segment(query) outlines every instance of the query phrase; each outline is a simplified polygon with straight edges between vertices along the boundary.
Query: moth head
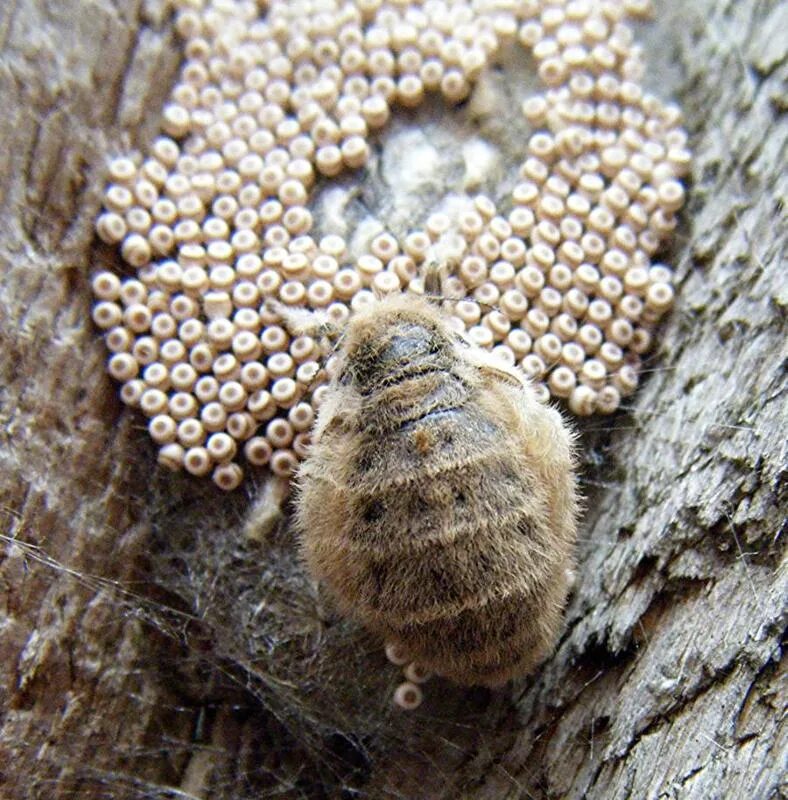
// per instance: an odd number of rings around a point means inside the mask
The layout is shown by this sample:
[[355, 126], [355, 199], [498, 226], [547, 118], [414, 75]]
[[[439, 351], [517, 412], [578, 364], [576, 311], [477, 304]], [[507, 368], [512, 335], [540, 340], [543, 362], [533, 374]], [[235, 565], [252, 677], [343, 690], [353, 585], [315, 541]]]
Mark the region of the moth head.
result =
[[341, 340], [342, 366], [339, 379], [341, 383], [352, 383], [363, 393], [398, 378], [435, 369], [445, 369], [453, 353], [455, 335], [445, 322], [437, 305], [415, 294], [390, 296], [356, 313], [351, 319]]

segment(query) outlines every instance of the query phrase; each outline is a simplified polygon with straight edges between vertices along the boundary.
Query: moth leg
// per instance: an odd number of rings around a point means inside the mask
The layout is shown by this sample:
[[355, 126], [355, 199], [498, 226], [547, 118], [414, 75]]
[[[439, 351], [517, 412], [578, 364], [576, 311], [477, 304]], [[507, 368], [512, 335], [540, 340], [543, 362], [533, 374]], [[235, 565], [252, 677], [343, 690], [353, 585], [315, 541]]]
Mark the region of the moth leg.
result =
[[264, 484], [261, 491], [255, 499], [248, 512], [243, 530], [247, 539], [256, 542], [262, 542], [266, 540], [283, 518], [283, 507], [288, 498], [290, 491], [290, 482], [287, 478], [271, 475]]
[[285, 330], [293, 337], [304, 336], [309, 336], [315, 339], [321, 339], [326, 338], [333, 341], [339, 338], [342, 330], [330, 319], [326, 313], [307, 309], [288, 306], [269, 297], [265, 302], [264, 306], [266, 311], [279, 317]]

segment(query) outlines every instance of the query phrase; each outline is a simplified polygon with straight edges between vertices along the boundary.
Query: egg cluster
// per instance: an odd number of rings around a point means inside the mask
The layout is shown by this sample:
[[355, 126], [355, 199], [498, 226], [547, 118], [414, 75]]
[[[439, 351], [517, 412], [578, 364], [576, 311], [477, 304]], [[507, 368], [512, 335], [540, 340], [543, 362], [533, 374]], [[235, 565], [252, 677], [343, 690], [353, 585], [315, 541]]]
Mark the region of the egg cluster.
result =
[[[288, 476], [308, 449], [311, 425], [332, 371], [323, 342], [292, 332], [270, 302], [322, 310], [340, 326], [353, 311], [393, 291], [424, 292], [420, 265], [438, 255], [454, 266], [443, 287], [451, 323], [531, 376], [541, 397], [561, 397], [575, 414], [610, 413], [637, 387], [640, 358], [651, 345], [651, 329], [673, 302], [671, 270], [650, 260], [675, 226], [690, 158], [678, 110], [642, 90], [643, 58], [625, 18], [649, 11], [644, 0], [333, 0], [252, 2], [248, 0], [177, 0], [177, 30], [185, 41], [185, 64], [162, 118], [163, 133], [144, 158], [113, 159], [97, 231], [103, 241], [117, 245], [138, 276], [122, 280], [107, 271], [94, 276], [94, 320], [106, 333], [110, 374], [122, 383], [121, 398], [147, 415], [162, 465], [212, 477], [224, 490], [236, 488], [244, 476], [238, 458]], [[530, 50], [546, 91], [523, 101], [524, 128], [532, 128], [527, 155], [504, 211], [485, 195], [472, 198], [454, 218], [437, 212], [400, 240], [386, 231], [375, 237], [366, 254], [352, 259], [342, 236], [311, 236], [310, 192], [317, 177], [361, 167], [369, 160], [369, 135], [386, 124], [393, 106], [417, 106], [428, 92], [459, 103], [497, 49], [517, 41]]]

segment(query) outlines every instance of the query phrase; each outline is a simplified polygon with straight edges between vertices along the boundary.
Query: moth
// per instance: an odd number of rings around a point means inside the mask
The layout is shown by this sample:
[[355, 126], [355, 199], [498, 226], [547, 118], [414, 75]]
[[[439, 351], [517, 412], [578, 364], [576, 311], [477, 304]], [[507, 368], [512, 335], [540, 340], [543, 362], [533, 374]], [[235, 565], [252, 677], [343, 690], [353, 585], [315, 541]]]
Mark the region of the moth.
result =
[[561, 623], [573, 561], [578, 505], [571, 434], [558, 411], [538, 402], [526, 378], [453, 330], [436, 304], [416, 295], [394, 295], [352, 316], [337, 345], [337, 367], [314, 427], [312, 450], [297, 474], [296, 517], [301, 552], [312, 574], [326, 587], [341, 611], [357, 620], [420, 668], [464, 685], [499, 686], [514, 677], [529, 673], [553, 648]]

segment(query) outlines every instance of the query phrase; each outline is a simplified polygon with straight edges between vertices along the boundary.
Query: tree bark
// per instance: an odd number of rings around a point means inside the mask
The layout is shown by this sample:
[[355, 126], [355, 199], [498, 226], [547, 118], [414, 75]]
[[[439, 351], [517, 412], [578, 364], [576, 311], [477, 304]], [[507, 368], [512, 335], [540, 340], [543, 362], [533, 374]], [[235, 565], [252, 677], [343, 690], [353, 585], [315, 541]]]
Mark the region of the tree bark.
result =
[[387, 696], [397, 679], [374, 644], [351, 624], [335, 619], [299, 566], [286, 523], [266, 542], [252, 542], [243, 531], [253, 487], [229, 497], [194, 479], [160, 474], [140, 418], [122, 408], [104, 368], [105, 349], [90, 320], [89, 272], [118, 258], [92, 240], [107, 155], [146, 145], [181, 58], [164, 0], [114, 3], [110, 0], [20, 0], [0, 8], [0, 270], [0, 512], [3, 553], [0, 563], [0, 795], [10, 798], [143, 798], [346, 797], [493, 800], [535, 798], [770, 798], [779, 796], [788, 747], [784, 725], [785, 678], [781, 652], [787, 579], [781, 538], [785, 504], [785, 318], [788, 290], [784, 275], [788, 51], [788, 6], [775, 0], [661, 0], [656, 25], [640, 31], [656, 64], [659, 93], [676, 97], [684, 108], [695, 154], [690, 199], [671, 259], [679, 269], [678, 305], [662, 331], [651, 374], [626, 411], [583, 425], [585, 504], [576, 584], [557, 652], [534, 677], [495, 693], [428, 684], [427, 704], [412, 716], [392, 713]]

